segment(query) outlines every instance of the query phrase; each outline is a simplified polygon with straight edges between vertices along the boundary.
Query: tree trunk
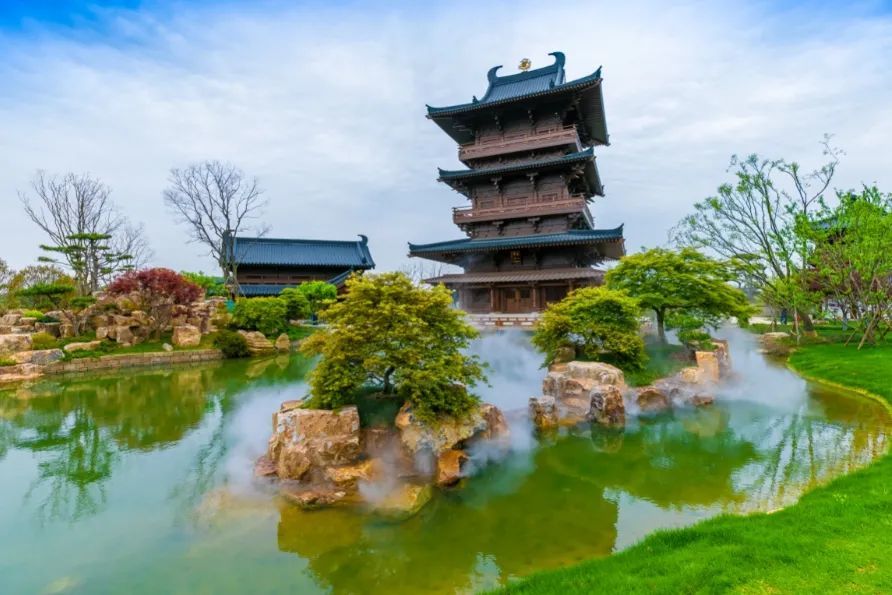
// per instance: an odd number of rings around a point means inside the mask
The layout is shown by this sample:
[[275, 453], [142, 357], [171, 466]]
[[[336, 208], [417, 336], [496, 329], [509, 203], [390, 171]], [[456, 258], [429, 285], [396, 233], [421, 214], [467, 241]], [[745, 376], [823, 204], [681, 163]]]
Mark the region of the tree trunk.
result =
[[391, 377], [395, 370], [393, 367], [389, 367], [386, 371], [384, 375], [383, 382], [383, 394], [391, 394], [393, 391], [393, 387], [391, 381]]
[[658, 335], [660, 342], [664, 344], [667, 343], [665, 332], [665, 310], [656, 310], [657, 329]]
[[804, 331], [810, 333], [814, 333], [814, 325], [812, 320], [809, 314], [805, 312], [801, 311], [796, 311], [801, 321], [802, 325]]

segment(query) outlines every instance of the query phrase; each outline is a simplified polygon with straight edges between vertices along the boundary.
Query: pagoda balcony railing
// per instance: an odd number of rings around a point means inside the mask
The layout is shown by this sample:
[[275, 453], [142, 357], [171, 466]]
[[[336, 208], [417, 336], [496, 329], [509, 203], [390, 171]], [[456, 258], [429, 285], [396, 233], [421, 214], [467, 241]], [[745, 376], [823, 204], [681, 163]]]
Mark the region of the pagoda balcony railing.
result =
[[545, 148], [568, 145], [575, 146], [575, 150], [581, 150], [582, 146], [575, 126], [570, 125], [531, 134], [527, 133], [492, 137], [459, 147], [459, 158], [462, 162], [515, 152], [536, 150]]
[[585, 198], [581, 195], [557, 200], [534, 202], [525, 202], [521, 204], [486, 208], [464, 207], [453, 207], [453, 221], [456, 225], [495, 220], [524, 218], [571, 213], [581, 213], [591, 226], [593, 221]]

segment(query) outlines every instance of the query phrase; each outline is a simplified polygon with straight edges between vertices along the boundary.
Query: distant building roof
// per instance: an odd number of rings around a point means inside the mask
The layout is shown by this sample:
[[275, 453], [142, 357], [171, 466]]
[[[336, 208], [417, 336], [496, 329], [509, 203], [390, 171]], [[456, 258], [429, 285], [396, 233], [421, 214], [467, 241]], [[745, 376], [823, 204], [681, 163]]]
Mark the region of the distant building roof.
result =
[[579, 245], [614, 242], [623, 242], [623, 225], [613, 229], [571, 230], [559, 233], [474, 239], [470, 238], [427, 244], [409, 244], [411, 256], [450, 253], [485, 252], [517, 248], [523, 248], [570, 245]]
[[574, 164], [581, 163], [585, 165], [584, 173], [590, 196], [594, 194], [604, 196], [604, 191], [594, 160], [593, 147], [587, 149], [554, 158], [534, 160], [529, 160], [501, 165], [494, 167], [487, 167], [459, 170], [447, 170], [439, 169], [439, 180], [447, 183], [454, 187], [454, 182], [461, 182], [478, 178], [485, 178], [513, 173], [519, 173], [531, 170], [540, 171], [545, 171], [549, 169], [565, 168]]
[[257, 238], [237, 237], [233, 238], [233, 259], [240, 265], [279, 265], [313, 267], [341, 267], [352, 270], [361, 270], [374, 268], [375, 264], [368, 248], [368, 238], [361, 234], [359, 241], [344, 241], [297, 239]]
[[566, 82], [564, 69], [565, 57], [561, 51], [548, 54], [555, 57], [555, 62], [549, 66], [505, 76], [498, 76], [497, 72], [502, 66], [491, 67], [487, 75], [489, 86], [481, 99], [473, 98], [472, 102], [443, 107], [434, 107], [427, 105], [428, 117], [432, 119], [460, 144], [472, 141], [475, 135], [464, 126], [454, 121], [451, 117], [489, 109], [496, 106], [575, 91], [580, 91], [590, 88], [594, 90], [590, 97], [584, 97], [582, 103], [583, 123], [588, 136], [592, 141], [602, 144], [608, 143], [602, 96], [600, 92], [601, 72], [600, 67], [590, 75]]

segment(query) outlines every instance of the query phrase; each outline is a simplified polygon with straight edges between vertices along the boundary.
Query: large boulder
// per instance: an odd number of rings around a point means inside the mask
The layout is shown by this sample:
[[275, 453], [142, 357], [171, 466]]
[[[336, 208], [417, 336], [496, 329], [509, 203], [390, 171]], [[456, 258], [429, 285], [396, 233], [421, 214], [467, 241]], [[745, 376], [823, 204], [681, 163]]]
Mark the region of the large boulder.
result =
[[622, 392], [617, 386], [606, 384], [594, 387], [590, 394], [590, 409], [589, 416], [591, 420], [603, 425], [614, 427], [621, 427], [625, 425], [625, 409]]
[[13, 354], [11, 358], [19, 364], [29, 364], [46, 365], [61, 360], [64, 356], [62, 349], [46, 349], [42, 350], [26, 351]]
[[501, 411], [493, 405], [484, 404], [462, 418], [448, 417], [444, 416], [432, 422], [426, 422], [418, 419], [411, 404], [407, 401], [399, 411], [395, 421], [396, 426], [400, 432], [401, 442], [410, 453], [414, 454], [426, 452], [436, 456], [449, 449], [462, 446], [467, 442], [478, 439], [499, 439], [507, 436], [508, 428]]
[[22, 317], [22, 313], [19, 311], [12, 311], [0, 317], [0, 325], [5, 326], [14, 326], [18, 325], [19, 321]]
[[543, 429], [552, 428], [558, 426], [559, 420], [555, 397], [548, 395], [537, 397], [531, 397], [529, 400], [529, 411], [530, 417], [536, 428]]
[[652, 386], [647, 386], [638, 390], [636, 401], [641, 411], [645, 413], [654, 413], [666, 411], [671, 408], [671, 402], [669, 398], [664, 392], [657, 388]]
[[451, 486], [457, 483], [462, 477], [462, 469], [464, 465], [469, 459], [468, 455], [464, 451], [456, 449], [449, 449], [439, 454], [437, 462], [436, 482], [438, 486], [445, 487]]
[[185, 347], [196, 347], [200, 344], [202, 335], [200, 330], [198, 327], [191, 325], [179, 325], [174, 327], [172, 337], [172, 342], [174, 346]]
[[291, 349], [291, 341], [287, 334], [283, 333], [276, 339], [274, 346], [277, 352], [289, 352]]
[[403, 483], [398, 485], [381, 498], [373, 501], [372, 505], [375, 512], [388, 517], [402, 519], [409, 517], [417, 513], [431, 499], [433, 492], [431, 484]]
[[384, 471], [384, 466], [383, 462], [377, 459], [367, 459], [357, 463], [348, 465], [329, 467], [324, 470], [324, 478], [339, 489], [344, 490], [355, 490], [360, 481], [373, 481], [381, 477]]
[[596, 385], [612, 385], [624, 390], [625, 384], [623, 372], [614, 366], [600, 362], [582, 362], [574, 361], [564, 365], [552, 367], [543, 382], [543, 394], [563, 399], [580, 397], [587, 401], [590, 392]]
[[759, 339], [763, 353], [764, 352], [771, 355], [786, 355], [790, 350], [789, 333], [783, 332], [769, 332], [760, 335]]
[[114, 332], [116, 341], [119, 345], [126, 346], [132, 346], [136, 341], [136, 337], [130, 326], [124, 325], [120, 325], [115, 328]]
[[716, 383], [720, 380], [721, 374], [719, 360], [717, 351], [696, 351], [695, 354], [697, 366], [700, 372], [700, 378], [702, 382], [712, 383]]
[[32, 380], [40, 377], [42, 374], [38, 365], [30, 363], [26, 363], [10, 366], [0, 366], [0, 384]]
[[4, 334], [0, 336], [0, 355], [7, 355], [18, 352], [30, 350], [32, 347], [32, 340], [29, 334]]
[[303, 479], [311, 469], [322, 470], [326, 467], [356, 463], [361, 453], [359, 412], [355, 406], [345, 407], [336, 411], [302, 408], [301, 402], [285, 402], [273, 418], [273, 434], [269, 441], [267, 457], [275, 464], [279, 479]]
[[261, 333], [257, 331], [248, 331], [240, 330], [237, 332], [245, 338], [249, 350], [252, 355], [268, 354], [275, 351], [274, 345]]
[[81, 342], [75, 342], [67, 344], [62, 349], [67, 353], [71, 353], [81, 351], [91, 351], [97, 349], [102, 344], [102, 340], [93, 340], [95, 341]]

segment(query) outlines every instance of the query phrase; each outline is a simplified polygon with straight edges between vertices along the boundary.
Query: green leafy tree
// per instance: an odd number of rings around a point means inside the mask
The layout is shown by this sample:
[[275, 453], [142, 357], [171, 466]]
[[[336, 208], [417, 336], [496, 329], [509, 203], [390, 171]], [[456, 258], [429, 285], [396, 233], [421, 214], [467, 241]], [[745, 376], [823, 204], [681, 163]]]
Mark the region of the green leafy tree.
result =
[[695, 319], [700, 321], [699, 328], [716, 327], [725, 317], [734, 316], [745, 322], [751, 310], [744, 292], [728, 284], [737, 277], [732, 267], [726, 263], [710, 258], [691, 248], [684, 248], [677, 251], [658, 248], [624, 257], [616, 267], [607, 273], [606, 280], [608, 287], [625, 291], [638, 300], [641, 306], [655, 313], [658, 334], [662, 342], [666, 343], [665, 328], [675, 322], [677, 327], [689, 329]]
[[322, 281], [313, 281], [300, 284], [298, 287], [299, 291], [307, 298], [309, 306], [309, 312], [314, 315], [319, 313], [319, 311], [335, 300], [337, 299], [337, 288], [332, 284]]
[[310, 303], [305, 294], [297, 287], [290, 287], [282, 290], [279, 296], [286, 304], [286, 315], [288, 320], [297, 320], [307, 318], [311, 312]]
[[[673, 231], [675, 241], [680, 245], [706, 250], [730, 261], [745, 262], [747, 266], [742, 269], [741, 284], [745, 286], [755, 283], [760, 290], [769, 292], [777, 299], [800, 296], [789, 292], [791, 283], [802, 281], [801, 272], [807, 267], [808, 249], [795, 232], [796, 221], [802, 217], [809, 217], [818, 210], [835, 174], [842, 152], [832, 146], [829, 135], [822, 140], [827, 163], [812, 171], [804, 170], [798, 163], [779, 159], [766, 159], [754, 154], [744, 158], [733, 156], [729, 167], [734, 173], [734, 181], [720, 186], [716, 194], [696, 204], [694, 213], [684, 218]], [[811, 330], [810, 312], [798, 310], [806, 330]], [[789, 303], [785, 307], [796, 309], [797, 304]]]
[[587, 359], [607, 361], [628, 369], [640, 369], [646, 362], [643, 340], [639, 334], [641, 308], [637, 300], [623, 291], [599, 287], [588, 287], [575, 290], [560, 302], [550, 304], [541, 317], [532, 338], [533, 344], [546, 354], [547, 361], [552, 361], [560, 348], [573, 345], [578, 355]]
[[319, 406], [332, 408], [353, 402], [362, 387], [372, 385], [387, 395], [396, 395], [412, 403], [417, 415], [430, 419], [437, 415], [464, 415], [475, 407], [479, 400], [467, 389], [484, 380], [483, 367], [478, 358], [463, 352], [478, 332], [465, 321], [463, 313], [453, 308], [451, 293], [444, 287], [418, 287], [403, 273], [388, 273], [379, 275], [352, 276], [347, 282], [347, 293], [344, 299], [333, 303], [319, 314], [328, 326], [302, 342], [301, 351], [306, 355], [322, 357], [309, 379], [313, 401]]
[[257, 297], [241, 299], [237, 302], [233, 311], [232, 322], [239, 329], [258, 331], [268, 336], [274, 335], [284, 332], [287, 328], [287, 306], [286, 301], [278, 297]]
[[802, 273], [803, 280], [793, 285], [794, 291], [804, 286], [810, 290], [799, 299], [808, 299], [817, 304], [829, 298], [834, 300], [854, 322], [851, 339], [860, 334], [859, 349], [867, 342], [873, 343], [886, 336], [892, 325], [892, 195], [880, 192], [876, 187], [866, 187], [860, 192], [849, 191], [838, 194], [838, 204], [832, 208], [825, 205], [812, 218], [801, 217], [797, 230], [798, 237], [810, 248], [809, 268]]
[[222, 296], [228, 296], [228, 292], [222, 278], [204, 274], [203, 272], [193, 272], [181, 271], [180, 275], [204, 290], [207, 297]]

